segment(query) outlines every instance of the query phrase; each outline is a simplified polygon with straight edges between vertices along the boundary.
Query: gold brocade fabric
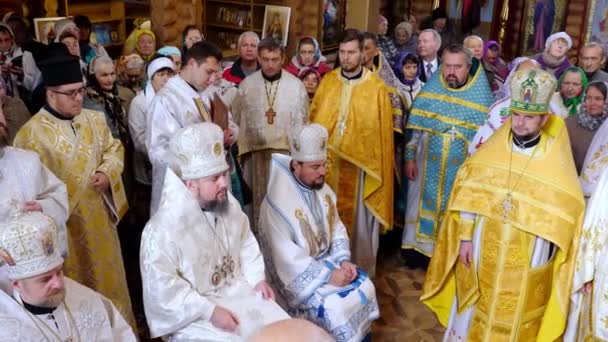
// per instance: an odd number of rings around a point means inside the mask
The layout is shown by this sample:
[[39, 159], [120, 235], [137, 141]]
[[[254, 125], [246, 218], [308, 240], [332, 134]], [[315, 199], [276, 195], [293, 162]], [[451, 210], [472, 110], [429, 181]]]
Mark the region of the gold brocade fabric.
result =
[[[573, 161], [567, 132], [561, 119], [553, 116], [542, 134], [537, 150], [526, 168], [530, 156], [513, 152], [511, 168], [509, 164], [512, 145], [510, 119], [469, 159], [461, 167], [456, 178], [433, 257], [430, 264], [421, 298], [438, 316], [439, 320], [446, 326], [455, 295], [459, 312], [475, 304], [469, 335], [469, 341], [554, 341], [563, 334], [568, 313], [569, 298], [585, 204]], [[472, 213], [484, 218], [481, 235], [478, 272], [472, 272], [460, 263], [458, 255], [462, 235], [460, 212]], [[536, 236], [553, 243], [557, 250], [550, 262], [540, 267], [529, 267]], [[502, 204], [509, 190], [513, 190], [512, 210], [505, 212]], [[526, 172], [518, 179], [524, 168]]]
[[325, 126], [329, 132], [328, 159], [326, 181], [338, 196], [338, 210], [341, 218], [351, 235], [356, 212], [357, 181], [360, 169], [365, 172], [365, 183], [363, 200], [366, 207], [387, 231], [393, 227], [394, 158], [393, 123], [392, 108], [386, 88], [382, 79], [365, 69], [360, 79], [349, 81], [342, 77], [339, 68], [325, 75], [314, 97], [310, 114], [310, 121]]
[[[37, 152], [43, 164], [65, 183], [68, 191], [70, 217], [67, 223], [69, 254], [65, 262], [64, 270], [67, 276], [109, 298], [132, 327], [136, 328], [126, 281], [125, 273], [116, 225], [128, 208], [121, 178], [123, 167], [123, 148], [119, 140], [112, 138], [103, 113], [86, 110], [72, 120], [60, 120], [43, 109], [24, 125], [15, 138], [14, 146]], [[109, 177], [111, 191], [105, 194], [98, 193], [90, 184], [90, 177], [96, 172], [102, 172]]]

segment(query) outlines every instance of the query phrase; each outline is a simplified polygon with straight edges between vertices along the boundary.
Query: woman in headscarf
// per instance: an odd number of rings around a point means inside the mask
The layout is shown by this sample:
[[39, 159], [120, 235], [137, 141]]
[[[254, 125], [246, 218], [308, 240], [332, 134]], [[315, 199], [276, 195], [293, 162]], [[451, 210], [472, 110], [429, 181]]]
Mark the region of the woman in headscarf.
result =
[[591, 82], [583, 94], [583, 102], [576, 116], [569, 116], [565, 121], [570, 139], [575, 165], [580, 175], [587, 152], [595, 134], [608, 116], [608, 84], [601, 82]]
[[322, 54], [318, 43], [316, 39], [309, 36], [307, 36], [300, 39], [297, 46], [296, 52], [290, 63], [287, 65], [286, 70], [295, 76], [298, 77], [303, 70], [307, 68], [313, 68], [322, 76], [331, 70], [330, 66], [326, 63], [326, 59]]
[[539, 62], [543, 70], [553, 73], [556, 78], [559, 79], [565, 70], [572, 65], [567, 57], [568, 50], [572, 48], [572, 38], [565, 32], [559, 32], [551, 35], [546, 39], [545, 46], [545, 50], [541, 53], [537, 54], [533, 58]]
[[558, 88], [552, 99], [558, 104], [558, 115], [563, 118], [573, 116], [577, 114], [583, 100], [584, 92], [587, 87], [588, 81], [585, 72], [581, 68], [572, 66], [566, 69], [562, 74], [558, 82]]
[[484, 44], [482, 60], [484, 68], [487, 72], [491, 74], [491, 82], [490, 86], [492, 91], [494, 92], [498, 91], [503, 84], [504, 84], [509, 72], [507, 65], [504, 61], [500, 56], [500, 46], [497, 41], [490, 40]]
[[181, 69], [181, 51], [176, 47], [167, 45], [161, 48], [157, 51], [157, 54], [170, 58], [173, 62], [174, 66], [174, 70], [177, 74]]
[[400, 89], [402, 96], [405, 100], [406, 110], [409, 111], [416, 96], [419, 92], [424, 84], [419, 79], [421, 71], [419, 67], [420, 58], [413, 53], [408, 51], [405, 51], [400, 54], [395, 65], [394, 72], [397, 77], [403, 85]]
[[135, 52], [140, 55], [144, 61], [148, 61], [152, 58], [155, 53], [156, 49], [156, 39], [155, 34], [150, 30], [144, 29], [140, 29], [136, 31], [135, 36], [136, 45], [135, 46]]
[[129, 89], [135, 94], [140, 92], [142, 90], [144, 81], [144, 65], [145, 63], [141, 57], [137, 54], [132, 54], [127, 56], [120, 56], [116, 63], [116, 68], [118, 80], [120, 85]]
[[392, 38], [387, 35], [388, 29], [388, 21], [383, 15], [378, 15], [377, 24], [378, 24], [377, 33], [378, 43], [378, 47], [381, 51], [388, 61], [392, 68], [399, 53], [394, 43]]
[[417, 47], [418, 43], [417, 36], [414, 35], [414, 29], [411, 23], [405, 21], [400, 23], [395, 27], [394, 32], [394, 45], [400, 53], [406, 52], [410, 52], [414, 53], [417, 51]]
[[302, 70], [298, 76], [303, 83], [309, 96], [309, 100], [311, 103], [314, 96], [319, 85], [321, 78], [321, 74], [313, 68], [309, 67]]

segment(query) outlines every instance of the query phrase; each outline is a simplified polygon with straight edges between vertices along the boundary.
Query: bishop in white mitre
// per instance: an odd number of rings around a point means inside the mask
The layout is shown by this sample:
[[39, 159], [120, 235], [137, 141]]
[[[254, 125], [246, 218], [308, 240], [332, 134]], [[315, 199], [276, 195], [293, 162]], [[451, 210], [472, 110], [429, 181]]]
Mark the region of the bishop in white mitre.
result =
[[229, 180], [227, 164], [223, 147], [223, 134], [219, 126], [209, 123], [200, 123], [178, 130], [170, 144], [170, 150], [175, 159], [171, 169], [167, 169], [159, 209], [146, 226], [143, 232], [140, 255], [145, 312], [152, 337], [161, 337], [176, 341], [241, 341], [267, 324], [290, 317], [274, 302], [274, 293], [265, 280], [265, 267], [257, 242], [250, 229], [248, 220], [235, 199], [227, 190]]
[[237, 94], [232, 104], [232, 110], [236, 123], [239, 127], [238, 145], [244, 180], [250, 188], [252, 193], [251, 205], [246, 208], [254, 230], [257, 231], [258, 211], [266, 192], [271, 157], [273, 153], [289, 154], [289, 134], [294, 127], [299, 127], [308, 121], [309, 99], [304, 85], [298, 78], [283, 70], [282, 67], [285, 51], [280, 42], [268, 36], [258, 44], [258, 59], [261, 66], [260, 70], [248, 76], [240, 83]]
[[[183, 58], [184, 62], [179, 74], [171, 78], [155, 96], [146, 114], [146, 146], [153, 170], [151, 205], [151, 214], [155, 213], [159, 202], [166, 169], [170, 159], [169, 148], [169, 142], [178, 129], [197, 123], [205, 121], [203, 115], [211, 113], [211, 99], [214, 94], [206, 89], [214, 83], [219, 75], [222, 56], [221, 51], [214, 44], [207, 42], [198, 42], [185, 52]], [[231, 122], [228, 129], [224, 132], [224, 142], [227, 146], [235, 143], [238, 136], [238, 126]]]
[[326, 149], [328, 134], [326, 129], [318, 124], [310, 124], [296, 134], [291, 144], [291, 157], [280, 154], [273, 154], [267, 194], [260, 210], [260, 233], [262, 244], [273, 286], [278, 290], [280, 302], [292, 315], [307, 319], [321, 326], [338, 341], [360, 341], [370, 334], [371, 322], [380, 316], [374, 286], [365, 272], [350, 262], [349, 237], [336, 209], [336, 196], [324, 180], [327, 155]]
[[89, 342], [106, 341], [127, 342], [136, 341], [136, 337], [130, 327], [109, 299], [90, 289], [64, 276], [62, 270], [64, 260], [58, 247], [56, 226], [53, 219], [41, 212], [30, 212], [22, 214], [0, 224], [0, 256], [8, 265], [11, 282], [11, 290], [7, 292], [0, 289], [0, 341], [9, 342], [51, 341], [56, 342]]

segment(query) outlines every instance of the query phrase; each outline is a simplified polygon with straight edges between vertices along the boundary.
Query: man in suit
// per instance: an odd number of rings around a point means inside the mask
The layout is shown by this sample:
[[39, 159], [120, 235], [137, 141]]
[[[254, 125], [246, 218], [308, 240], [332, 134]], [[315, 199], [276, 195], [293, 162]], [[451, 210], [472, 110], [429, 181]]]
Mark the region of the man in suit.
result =
[[441, 61], [438, 56], [438, 52], [441, 45], [441, 37], [438, 32], [432, 29], [426, 29], [421, 32], [419, 36], [418, 49], [418, 54], [421, 59], [420, 69], [421, 68], [420, 80], [425, 83], [429, 80], [434, 72], [438, 70], [441, 63]]

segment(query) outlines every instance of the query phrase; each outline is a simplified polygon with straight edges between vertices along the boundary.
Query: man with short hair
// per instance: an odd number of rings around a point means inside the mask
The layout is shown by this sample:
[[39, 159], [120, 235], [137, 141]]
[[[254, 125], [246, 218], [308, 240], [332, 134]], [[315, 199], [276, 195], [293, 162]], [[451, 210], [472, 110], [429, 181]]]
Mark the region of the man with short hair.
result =
[[310, 121], [324, 126], [329, 132], [328, 149], [327, 183], [337, 195], [337, 206], [352, 242], [353, 261], [373, 276], [375, 270], [380, 230], [391, 230], [393, 226], [394, 179], [395, 173], [393, 120], [392, 105], [384, 81], [362, 65], [363, 43], [363, 36], [357, 29], [347, 29], [339, 45], [339, 53], [340, 67], [326, 74], [320, 84], [311, 106]]
[[576, 258], [585, 204], [573, 161], [567, 132], [563, 120], [548, 113], [548, 105], [557, 81], [550, 73], [541, 70], [517, 71], [511, 82], [511, 115], [490, 140], [462, 164], [456, 175], [449, 203], [446, 208], [435, 250], [427, 273], [421, 300], [433, 310], [446, 328], [444, 341], [492, 340], [497, 341], [555, 341], [563, 337], [568, 314], [572, 276], [583, 260]]
[[418, 40], [418, 46], [417, 50], [418, 54], [421, 59], [421, 63], [420, 67], [421, 71], [419, 79], [424, 83], [428, 82], [435, 71], [439, 69], [441, 62], [437, 54], [441, 46], [441, 36], [434, 29], [426, 29], [420, 32]]
[[597, 81], [604, 82], [608, 82], [608, 73], [602, 70], [602, 66], [606, 63], [606, 55], [603, 46], [596, 42], [590, 42], [583, 46], [580, 52], [579, 65], [585, 72], [589, 83]]
[[274, 301], [274, 293], [265, 280], [264, 260], [249, 225], [249, 221], [236, 200], [228, 191], [229, 176], [224, 147], [224, 133], [219, 126], [212, 123], [197, 123], [178, 130], [172, 137], [169, 148], [172, 159], [171, 167], [167, 170], [163, 190], [163, 197], [158, 211], [146, 225], [142, 238], [140, 260], [143, 284], [145, 312], [152, 338], [162, 337], [171, 341], [243, 341], [252, 333], [269, 323], [290, 318]]
[[64, 261], [57, 239], [56, 225], [50, 217], [38, 212], [31, 212], [22, 214], [0, 224], [0, 260], [6, 263], [12, 288], [8, 291], [0, 290], [0, 321], [2, 325], [0, 332], [0, 340], [5, 341], [109, 341], [124, 342], [137, 341], [134, 333], [111, 301], [98, 293], [64, 276], [62, 268]]
[[232, 105], [235, 121], [241, 133], [238, 139], [238, 145], [244, 180], [252, 191], [252, 206], [247, 208], [249, 217], [255, 232], [258, 222], [258, 211], [266, 192], [271, 157], [273, 153], [282, 153], [287, 154], [289, 150], [289, 137], [291, 130], [307, 122], [309, 105], [308, 95], [304, 86], [300, 80], [282, 68], [285, 53], [284, 48], [278, 40], [269, 37], [262, 40], [258, 46], [258, 57], [261, 70], [252, 74], [240, 84], [238, 92]]
[[484, 122], [488, 108], [494, 100], [482, 67], [477, 59], [473, 59], [471, 52], [460, 44], [447, 46], [444, 52], [439, 77], [433, 77], [417, 96], [411, 112], [407, 128], [413, 130], [411, 139], [406, 146], [406, 176], [410, 180], [407, 203], [406, 224], [403, 234], [402, 247], [406, 249], [406, 261], [410, 267], [424, 266], [427, 258], [422, 258], [418, 252], [430, 257], [433, 252], [433, 247], [456, 172], [467, 156], [467, 148], [480, 125]]
[[[336, 195], [325, 182], [328, 134], [326, 129], [318, 124], [309, 124], [295, 134], [290, 145], [291, 157], [279, 154], [273, 154], [268, 191], [260, 210], [260, 228], [261, 242], [273, 285], [278, 291], [281, 304], [294, 316], [307, 319], [320, 325], [337, 339], [345, 335], [350, 336], [349, 340], [360, 341], [369, 334], [372, 321], [380, 317], [374, 287], [367, 275], [350, 262], [350, 245], [346, 228], [340, 219], [336, 205]], [[362, 318], [354, 321], [353, 316]]]
[[252, 31], [246, 31], [239, 36], [238, 43], [238, 48], [239, 56], [234, 63], [223, 71], [222, 77], [226, 80], [238, 85], [248, 76], [260, 69], [258, 62], [258, 45], [260, 41], [258, 34]]
[[126, 280], [121, 251], [116, 228], [128, 208], [122, 180], [124, 150], [119, 140], [112, 138], [104, 113], [83, 109], [84, 88], [78, 57], [71, 56], [64, 45], [57, 43], [58, 51], [41, 64], [46, 87], [46, 105], [20, 129], [14, 140], [14, 146], [36, 152], [44, 165], [67, 185], [70, 215], [67, 222], [67, 231], [70, 255], [66, 260], [65, 269], [68, 276], [110, 298], [128, 321], [135, 327]]
[[[219, 48], [211, 43], [205, 41], [196, 43], [182, 55], [183, 64], [178, 76], [171, 77], [155, 96], [147, 112], [146, 146], [153, 169], [151, 208], [151, 215], [155, 212], [159, 203], [165, 171], [170, 159], [168, 148], [170, 139], [178, 129], [192, 124], [210, 120], [211, 106], [211, 99], [205, 90], [214, 83], [219, 76], [222, 54]], [[225, 129], [225, 139], [224, 143], [229, 145], [236, 141], [236, 126]]]

